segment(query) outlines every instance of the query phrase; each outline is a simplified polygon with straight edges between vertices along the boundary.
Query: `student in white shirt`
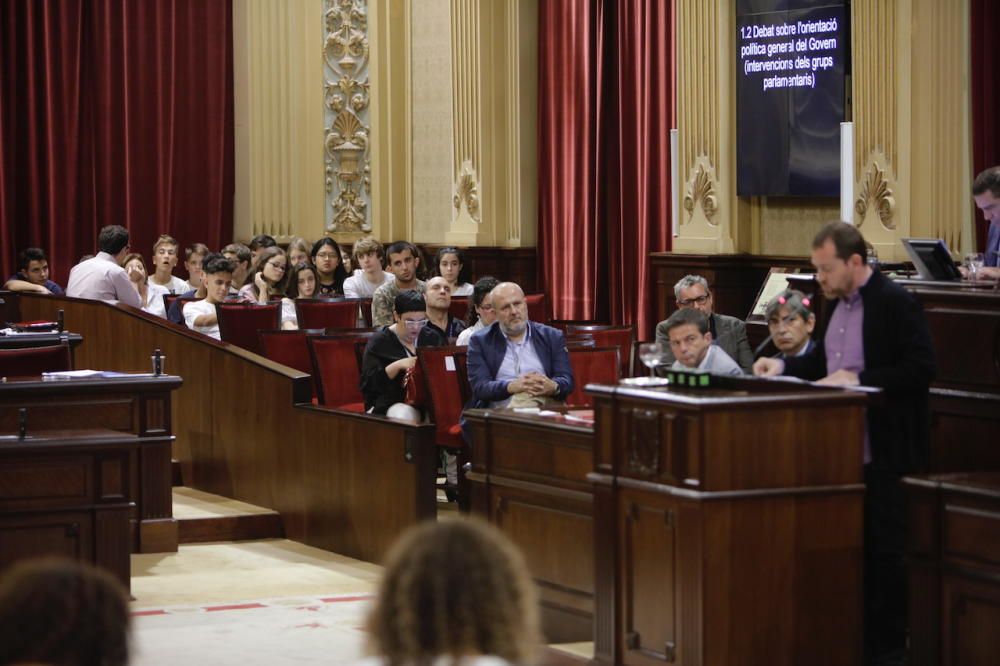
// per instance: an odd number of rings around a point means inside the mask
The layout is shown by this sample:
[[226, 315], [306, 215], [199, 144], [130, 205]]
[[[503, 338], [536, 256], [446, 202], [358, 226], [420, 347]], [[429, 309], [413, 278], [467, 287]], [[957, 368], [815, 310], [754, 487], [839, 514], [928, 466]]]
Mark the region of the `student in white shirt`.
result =
[[468, 346], [470, 337], [475, 333], [489, 327], [496, 319], [496, 314], [493, 307], [492, 290], [499, 284], [499, 280], [491, 276], [486, 276], [479, 279], [475, 284], [470, 304], [470, 311], [467, 321], [468, 327], [459, 333], [455, 344], [459, 346]]
[[204, 285], [206, 292], [205, 299], [189, 303], [184, 308], [183, 313], [186, 325], [193, 330], [217, 339], [221, 339], [215, 305], [225, 300], [231, 286], [233, 267], [232, 262], [220, 254], [208, 254], [202, 265]]
[[438, 250], [435, 260], [433, 269], [437, 275], [445, 278], [452, 287], [452, 296], [471, 296], [474, 288], [468, 281], [470, 277], [470, 271], [466, 264], [464, 252], [456, 247], [443, 247]]
[[376, 290], [384, 284], [394, 281], [396, 277], [391, 273], [384, 271], [384, 250], [381, 244], [375, 239], [369, 236], [360, 239], [353, 245], [353, 252], [354, 264], [360, 267], [354, 270], [352, 275], [345, 280], [343, 287], [345, 298], [371, 298]]
[[163, 296], [169, 293], [165, 287], [152, 282], [147, 273], [144, 261], [141, 255], [137, 253], [131, 253], [125, 257], [122, 264], [133, 286], [140, 296], [142, 303], [142, 310], [159, 317], [166, 318], [166, 311]]
[[163, 287], [171, 294], [181, 294], [188, 290], [186, 281], [171, 274], [178, 262], [179, 243], [170, 235], [162, 234], [154, 244], [152, 258], [154, 273], [149, 276], [149, 283]]
[[130, 252], [128, 231], [120, 225], [109, 225], [101, 229], [98, 238], [99, 253], [95, 256], [82, 261], [72, 268], [66, 291], [67, 296], [99, 300], [116, 300], [137, 308], [142, 308], [139, 295], [133, 286], [120, 262]]
[[281, 328], [285, 330], [294, 330], [298, 328], [297, 319], [297, 313], [295, 305], [295, 299], [302, 298], [313, 298], [315, 294], [318, 278], [315, 267], [308, 263], [301, 263], [292, 267], [289, 275], [285, 296], [282, 300]]

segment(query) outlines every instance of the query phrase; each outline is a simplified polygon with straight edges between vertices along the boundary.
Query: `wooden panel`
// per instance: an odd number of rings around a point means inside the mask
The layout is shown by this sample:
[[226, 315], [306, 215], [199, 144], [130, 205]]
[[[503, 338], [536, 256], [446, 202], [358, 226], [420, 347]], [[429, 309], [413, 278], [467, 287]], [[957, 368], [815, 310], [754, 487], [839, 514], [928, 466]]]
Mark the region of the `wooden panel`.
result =
[[26, 455], [22, 457], [5, 457], [0, 468], [0, 509], [13, 509], [29, 505], [35, 506], [58, 505], [69, 501], [88, 502], [92, 495], [91, 485], [91, 458], [86, 456], [59, 458]]
[[677, 570], [677, 554], [676, 503], [649, 493], [627, 491], [619, 494], [620, 530], [618, 539], [622, 605], [623, 663], [641, 665], [665, 661], [673, 663], [678, 660], [678, 629], [677, 584], [682, 573]]
[[[172, 455], [180, 460], [186, 485], [272, 509], [282, 514], [286, 537], [367, 561], [379, 561], [390, 543], [406, 526], [435, 515], [433, 426], [415, 426], [378, 417], [308, 407], [311, 394], [310, 377], [251, 353], [210, 339], [127, 307], [77, 299], [23, 295], [20, 306], [25, 317], [48, 319], [58, 307], [65, 309], [67, 326], [84, 335], [76, 366], [126, 371], [148, 371], [150, 353], [158, 347], [166, 357], [165, 370], [185, 378], [183, 386], [174, 392], [170, 415], [175, 441]], [[158, 463], [146, 471], [170, 480], [169, 456], [157, 454]], [[151, 517], [142, 529], [151, 538], [162, 527]]]
[[93, 530], [91, 513], [82, 511], [52, 514], [0, 515], [0, 569], [18, 560], [35, 558], [46, 555], [64, 556], [73, 559], [93, 561], [90, 556], [93, 542]]
[[[502, 281], [510, 281], [519, 284], [526, 293], [537, 293], [541, 288], [537, 266], [537, 250], [532, 248], [475, 247], [462, 248], [470, 269], [473, 283], [481, 277], [492, 276]], [[424, 252], [429, 270], [440, 245], [421, 245], [420, 249]]]
[[945, 620], [942, 666], [994, 666], [1000, 653], [1000, 634], [997, 630], [1000, 625], [1000, 585], [983, 582], [974, 582], [955, 576], [946, 576], [943, 583], [943, 597]]

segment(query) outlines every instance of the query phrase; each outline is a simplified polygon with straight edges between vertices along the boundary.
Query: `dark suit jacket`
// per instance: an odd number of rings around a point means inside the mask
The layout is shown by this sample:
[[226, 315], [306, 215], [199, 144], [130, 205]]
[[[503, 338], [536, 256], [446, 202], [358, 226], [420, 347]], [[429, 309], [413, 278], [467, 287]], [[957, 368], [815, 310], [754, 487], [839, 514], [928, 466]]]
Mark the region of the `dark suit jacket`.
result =
[[[744, 373], [750, 373], [754, 358], [753, 353], [747, 338], [745, 323], [741, 320], [734, 317], [712, 313], [713, 341], [727, 353], [740, 367]], [[676, 360], [670, 348], [668, 333], [664, 321], [657, 325], [655, 334], [656, 340], [661, 346], [663, 350], [662, 366], [668, 367]]]
[[[500, 330], [499, 323], [495, 323], [470, 337], [467, 355], [468, 374], [473, 396], [467, 408], [487, 407], [492, 402], [504, 400], [510, 396], [507, 390], [507, 382], [495, 379], [507, 350], [506, 339]], [[562, 331], [534, 322], [529, 322], [531, 339], [535, 350], [545, 370], [545, 375], [560, 385], [555, 399], [565, 399], [574, 389], [574, 380], [564, 336]]]
[[988, 231], [986, 250], [984, 254], [984, 266], [995, 267], [1000, 265], [1000, 222], [991, 222]]
[[[935, 375], [935, 359], [929, 330], [921, 305], [911, 294], [876, 271], [860, 291], [864, 307], [863, 334], [865, 369], [858, 377], [862, 385], [883, 388], [883, 400], [868, 407], [867, 420], [873, 467], [899, 475], [921, 470], [926, 462], [929, 444], [929, 386]], [[828, 375], [823, 340], [818, 340], [813, 350], [806, 355], [785, 360], [785, 374], [816, 380]], [[830, 313], [841, 305], [840, 300]]]

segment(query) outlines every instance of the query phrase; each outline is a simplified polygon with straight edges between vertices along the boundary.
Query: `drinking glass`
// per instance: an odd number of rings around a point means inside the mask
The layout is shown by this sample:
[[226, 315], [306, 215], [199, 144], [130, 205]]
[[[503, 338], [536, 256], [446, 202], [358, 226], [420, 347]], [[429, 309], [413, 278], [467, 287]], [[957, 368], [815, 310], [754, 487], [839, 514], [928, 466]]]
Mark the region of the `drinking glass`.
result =
[[966, 255], [965, 260], [966, 266], [971, 280], [977, 280], [979, 272], [982, 268], [984, 264], [984, 255], [981, 253], [970, 253]]
[[642, 363], [649, 368], [650, 377], [654, 377], [654, 369], [659, 363], [663, 354], [663, 347], [658, 343], [644, 343], [639, 346], [639, 357]]

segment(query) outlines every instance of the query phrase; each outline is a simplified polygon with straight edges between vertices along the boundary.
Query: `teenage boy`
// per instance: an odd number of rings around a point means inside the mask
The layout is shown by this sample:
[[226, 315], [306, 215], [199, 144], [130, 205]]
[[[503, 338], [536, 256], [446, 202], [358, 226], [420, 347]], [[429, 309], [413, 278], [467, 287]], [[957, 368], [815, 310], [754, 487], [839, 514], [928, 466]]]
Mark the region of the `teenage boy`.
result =
[[153, 245], [153, 259], [154, 273], [149, 276], [149, 282], [164, 287], [170, 294], [180, 294], [187, 290], [187, 282], [171, 273], [178, 263], [179, 244], [174, 238], [166, 234], [162, 234]]
[[398, 241], [389, 246], [387, 251], [389, 270], [395, 275], [395, 280], [387, 283], [378, 288], [374, 293], [372, 302], [373, 326], [378, 327], [393, 325], [393, 311], [395, 298], [401, 291], [410, 290], [415, 290], [422, 294], [425, 292], [425, 283], [417, 278], [417, 274], [420, 264], [419, 255], [415, 246], [411, 243], [404, 241]]
[[195, 243], [185, 248], [185, 267], [188, 272], [189, 276], [184, 289], [176, 293], [182, 293], [198, 289], [200, 287], [202, 279], [202, 263], [210, 251], [207, 246], [201, 243]]
[[49, 265], [44, 251], [39, 248], [27, 248], [18, 254], [18, 272], [5, 283], [4, 288], [11, 291], [32, 292], [59, 295], [63, 295], [64, 291], [58, 284], [49, 279]]
[[220, 254], [214, 253], [206, 256], [202, 265], [203, 277], [203, 286], [205, 290], [205, 299], [188, 303], [185, 307], [183, 312], [186, 325], [193, 330], [217, 339], [221, 339], [215, 305], [224, 301], [229, 292], [234, 268], [232, 262]]
[[354, 245], [353, 250], [354, 265], [360, 267], [353, 271], [352, 275], [345, 280], [343, 288], [345, 297], [350, 298], [371, 298], [379, 287], [396, 279], [393, 274], [383, 270], [384, 254], [382, 245], [375, 239], [371, 237], [360, 238]]

